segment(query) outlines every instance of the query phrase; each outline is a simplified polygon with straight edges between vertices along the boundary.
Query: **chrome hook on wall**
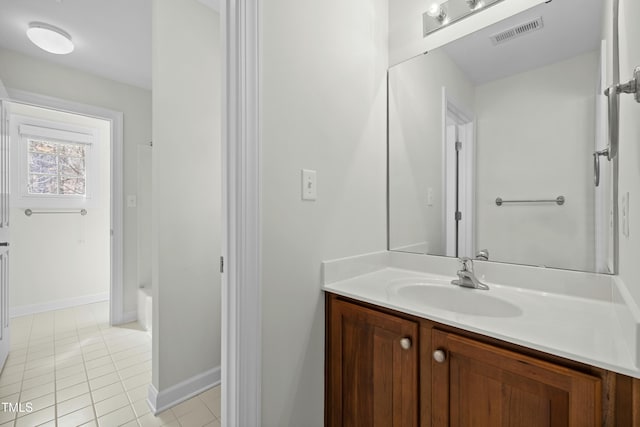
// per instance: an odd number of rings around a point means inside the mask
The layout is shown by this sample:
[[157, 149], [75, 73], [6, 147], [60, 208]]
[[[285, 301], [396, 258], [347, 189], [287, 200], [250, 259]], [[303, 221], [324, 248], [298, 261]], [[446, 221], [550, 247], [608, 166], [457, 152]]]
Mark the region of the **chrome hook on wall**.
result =
[[601, 156], [605, 156], [609, 157], [609, 150], [610, 149], [606, 148], [604, 149], [599, 151], [595, 151], [593, 154], [594, 160], [594, 181], [595, 187], [598, 187], [600, 183], [600, 161], [599, 157]]
[[614, 90], [616, 95], [621, 93], [634, 94], [636, 102], [640, 103], [640, 66], [636, 67], [633, 73], [633, 79], [626, 83], [622, 84], [617, 84], [610, 87], [605, 90], [605, 95], [610, 96], [612, 90]]
[[604, 93], [608, 98], [609, 135], [609, 148], [607, 154], [608, 160], [612, 160], [617, 156], [619, 139], [619, 94], [623, 93], [634, 94], [636, 102], [640, 103], [640, 67], [636, 67], [633, 74], [633, 79], [624, 84], [615, 84], [604, 91]]

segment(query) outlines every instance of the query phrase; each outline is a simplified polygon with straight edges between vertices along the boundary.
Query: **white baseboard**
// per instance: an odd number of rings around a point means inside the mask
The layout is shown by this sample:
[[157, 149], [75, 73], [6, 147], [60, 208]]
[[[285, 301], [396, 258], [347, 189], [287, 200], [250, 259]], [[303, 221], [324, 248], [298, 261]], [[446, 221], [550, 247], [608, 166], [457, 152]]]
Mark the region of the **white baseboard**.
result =
[[64, 299], [43, 303], [28, 305], [13, 307], [9, 307], [9, 314], [11, 318], [55, 310], [63, 309], [93, 303], [107, 301], [109, 300], [109, 292], [104, 293], [89, 295]]
[[136, 321], [137, 319], [137, 311], [129, 311], [118, 315], [118, 313], [114, 313], [115, 317], [111, 318], [111, 325], [114, 326], [120, 325]]
[[151, 409], [153, 414], [156, 415], [192, 397], [220, 384], [221, 380], [221, 367], [216, 367], [181, 382], [162, 391], [158, 391], [152, 383], [149, 387], [147, 402]]
[[159, 414], [162, 411], [158, 411], [157, 407], [158, 399], [158, 395], [159, 393], [155, 386], [151, 383], [152, 384], [149, 384], [148, 392], [147, 403], [150, 408], [152, 413], [155, 415]]
[[137, 320], [137, 311], [131, 311], [129, 312], [125, 312], [122, 317], [121, 322], [122, 324], [127, 323], [133, 322]]

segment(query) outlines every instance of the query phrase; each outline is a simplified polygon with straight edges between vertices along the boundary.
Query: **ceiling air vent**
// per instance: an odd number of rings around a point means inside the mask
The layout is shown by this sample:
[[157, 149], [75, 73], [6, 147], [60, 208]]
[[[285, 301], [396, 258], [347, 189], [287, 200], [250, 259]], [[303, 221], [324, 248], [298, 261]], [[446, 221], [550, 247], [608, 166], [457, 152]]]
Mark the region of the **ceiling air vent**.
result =
[[490, 38], [493, 45], [497, 45], [506, 42], [523, 35], [539, 30], [543, 28], [543, 21], [541, 16], [537, 18], [522, 24], [517, 25], [508, 29], [493, 35]]

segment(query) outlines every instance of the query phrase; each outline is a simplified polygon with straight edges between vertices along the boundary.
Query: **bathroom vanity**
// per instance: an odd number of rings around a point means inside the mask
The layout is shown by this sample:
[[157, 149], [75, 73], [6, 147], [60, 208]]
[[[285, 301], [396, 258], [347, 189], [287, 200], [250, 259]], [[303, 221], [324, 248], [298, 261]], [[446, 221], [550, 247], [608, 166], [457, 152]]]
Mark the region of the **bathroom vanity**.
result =
[[[327, 294], [326, 389], [326, 422], [328, 426], [534, 426], [538, 427], [559, 425], [582, 426], [639, 426], [640, 381], [616, 373], [533, 350], [417, 317], [371, 305], [332, 294]], [[367, 381], [353, 381], [357, 378], [367, 378]]]
[[449, 284], [456, 274], [444, 275], [447, 270], [456, 268], [455, 259], [386, 252], [324, 263], [323, 268], [326, 305], [326, 341], [325, 418], [327, 426], [580, 426], [640, 426], [640, 371], [636, 365], [637, 342], [624, 334], [638, 330], [637, 318], [624, 303], [623, 298], [609, 276], [487, 263], [475, 263], [479, 276], [501, 278], [511, 276], [518, 286], [508, 286], [489, 281], [489, 290], [467, 289]]
[[[491, 22], [470, 34], [452, 31], [458, 19], [471, 14], [490, 16], [482, 8], [498, 2], [480, 3], [470, 0], [435, 1], [423, 16], [423, 42], [432, 47], [396, 63], [388, 72], [387, 251], [323, 263], [323, 289], [326, 294], [325, 422], [327, 426], [470, 426], [573, 426], [640, 426], [640, 309], [618, 274], [619, 238], [629, 236], [628, 221], [618, 224], [618, 203], [626, 213], [628, 196], [618, 197], [617, 99], [612, 95], [618, 92], [617, 0], [545, 1], [499, 22]], [[414, 22], [415, 17], [397, 3], [389, 5], [396, 20]], [[458, 259], [478, 259], [475, 270], [458, 265]], [[441, 37], [429, 38], [442, 27]]]

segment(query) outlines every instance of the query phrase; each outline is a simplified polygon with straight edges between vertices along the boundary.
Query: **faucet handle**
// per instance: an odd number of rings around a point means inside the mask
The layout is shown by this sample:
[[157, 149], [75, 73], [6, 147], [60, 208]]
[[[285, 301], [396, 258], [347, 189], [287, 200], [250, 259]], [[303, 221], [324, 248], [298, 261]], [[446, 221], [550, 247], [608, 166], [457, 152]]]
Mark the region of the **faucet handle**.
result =
[[488, 249], [481, 249], [476, 255], [476, 259], [481, 260], [488, 261], [489, 259], [489, 253]]
[[473, 271], [473, 261], [471, 258], [467, 257], [462, 257], [458, 259], [461, 262], [463, 271]]

